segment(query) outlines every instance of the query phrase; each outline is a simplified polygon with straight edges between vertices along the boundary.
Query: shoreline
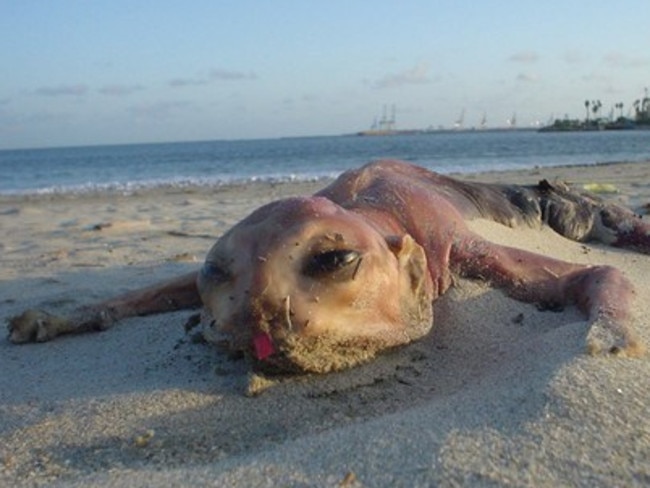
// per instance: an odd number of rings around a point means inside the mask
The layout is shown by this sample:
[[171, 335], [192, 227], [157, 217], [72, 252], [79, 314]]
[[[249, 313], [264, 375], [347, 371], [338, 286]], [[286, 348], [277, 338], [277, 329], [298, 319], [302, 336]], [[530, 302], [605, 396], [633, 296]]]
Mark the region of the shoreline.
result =
[[[245, 397], [249, 367], [187, 336], [184, 326], [192, 311], [129, 319], [102, 333], [60, 338], [50, 343], [15, 346], [0, 339], [0, 485], [23, 487], [42, 486], [338, 486], [482, 486], [487, 484], [529, 486], [646, 486], [650, 481], [650, 421], [647, 414], [650, 359], [598, 358], [585, 355], [586, 321], [572, 306], [561, 313], [542, 312], [473, 281], [463, 280], [434, 304], [435, 330], [422, 340], [386, 354], [363, 366], [339, 373], [288, 379], [255, 398]], [[276, 198], [313, 193], [325, 182], [275, 184], [261, 183], [215, 189], [152, 189], [128, 195], [108, 194], [0, 198], [0, 305], [0, 322], [31, 307], [63, 314], [78, 306], [198, 268], [217, 237], [255, 208]], [[472, 222], [472, 230], [496, 242], [587, 265], [617, 266], [637, 287], [634, 323], [644, 341], [649, 345], [650, 257], [607, 247], [566, 241], [548, 229], [511, 229], [481, 220]], [[532, 184], [543, 178], [612, 185], [617, 191], [600, 195], [635, 207], [650, 204], [650, 165], [646, 162], [569, 166], [461, 175], [465, 179]]]
[[[273, 180], [249, 180], [237, 182], [209, 183], [204, 184], [188, 183], [179, 184], [171, 183], [162, 183], [158, 185], [135, 187], [130, 189], [120, 188], [72, 190], [36, 191], [21, 193], [0, 193], [0, 205], [24, 201], [50, 201], [60, 199], [75, 199], [113, 197], [129, 197], [160, 193], [179, 194], [187, 193], [214, 194], [227, 193], [244, 188], [258, 188], [263, 191], [268, 188], [281, 190], [293, 187], [300, 187], [304, 194], [310, 194], [334, 181], [335, 177], [323, 176], [292, 180], [290, 177]], [[535, 184], [534, 177], [538, 175], [548, 179], [558, 179], [568, 181], [568, 179], [585, 179], [582, 174], [574, 171], [581, 168], [592, 169], [615, 167], [635, 171], [644, 169], [638, 166], [650, 164], [650, 159], [639, 161], [616, 161], [570, 164], [565, 164], [554, 166], [535, 166], [528, 168], [466, 172], [455, 171], [443, 173], [456, 178], [486, 181], [497, 181], [501, 176], [510, 183], [525, 184]]]

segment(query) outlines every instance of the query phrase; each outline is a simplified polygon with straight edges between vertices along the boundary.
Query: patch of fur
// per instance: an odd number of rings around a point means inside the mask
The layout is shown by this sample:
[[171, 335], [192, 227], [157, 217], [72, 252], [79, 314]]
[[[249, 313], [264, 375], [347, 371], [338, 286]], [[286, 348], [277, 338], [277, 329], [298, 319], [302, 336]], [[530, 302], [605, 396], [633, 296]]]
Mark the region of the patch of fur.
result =
[[391, 346], [391, 343], [380, 338], [364, 338], [344, 339], [334, 336], [304, 337], [291, 336], [284, 341], [279, 347], [280, 357], [278, 367], [287, 370], [315, 373], [326, 373], [346, 369], [368, 361], [374, 358], [380, 350], [384, 350]]

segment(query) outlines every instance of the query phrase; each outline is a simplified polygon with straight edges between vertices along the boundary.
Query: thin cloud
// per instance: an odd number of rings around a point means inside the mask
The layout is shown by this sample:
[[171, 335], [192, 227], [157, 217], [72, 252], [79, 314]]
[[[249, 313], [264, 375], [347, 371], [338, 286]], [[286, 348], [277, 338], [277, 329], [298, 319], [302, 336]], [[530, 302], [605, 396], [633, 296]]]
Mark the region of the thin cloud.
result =
[[259, 78], [255, 72], [248, 72], [234, 71], [222, 69], [215, 69], [210, 71], [206, 77], [180, 77], [172, 79], [168, 82], [168, 86], [175, 88], [182, 88], [205, 85], [211, 83], [225, 81], [238, 81], [255, 80]]
[[189, 78], [174, 78], [168, 82], [168, 86], [175, 88], [182, 88], [187, 87], [204, 85], [208, 82], [206, 80]]
[[116, 84], [112, 85], [108, 85], [103, 87], [98, 90], [100, 94], [111, 96], [126, 96], [136, 92], [144, 90], [144, 87], [137, 85], [125, 85]]
[[210, 79], [216, 81], [226, 81], [249, 80], [255, 80], [259, 77], [253, 72], [248, 72], [232, 71], [221, 69], [215, 69], [210, 72]]
[[580, 52], [576, 50], [567, 50], [563, 56], [563, 60], [568, 64], [574, 65], [579, 64], [585, 61], [584, 55]]
[[301, 98], [301, 101], [310, 103], [319, 101], [319, 96], [315, 94], [310, 94], [312, 93], [308, 94], [304, 94]]
[[41, 87], [34, 92], [38, 95], [54, 97], [63, 96], [81, 96], [85, 95], [88, 91], [88, 87], [83, 84], [78, 84], [74, 85], [64, 85], [45, 87]]
[[302, 104], [311, 104], [316, 103], [320, 101], [320, 97], [314, 94], [303, 94], [303, 95], [295, 98], [293, 97], [287, 97], [283, 99], [281, 103], [283, 107], [287, 108], [291, 108], [296, 107]]
[[380, 89], [391, 88], [395, 88], [407, 85], [412, 85], [432, 83], [434, 80], [429, 75], [429, 66], [425, 63], [420, 63], [412, 68], [396, 73], [386, 75], [374, 83], [374, 87]]
[[539, 81], [539, 75], [532, 73], [521, 72], [516, 77], [517, 81], [525, 83], [533, 83]]
[[604, 55], [604, 62], [608, 65], [615, 68], [631, 68], [644, 67], [650, 65], [650, 58], [646, 58], [630, 56], [626, 54], [619, 52], [611, 52]]
[[519, 63], [525, 63], [529, 64], [532, 63], [536, 63], [539, 59], [539, 55], [534, 51], [527, 50], [525, 51], [520, 51], [511, 55], [508, 59], [509, 61]]
[[612, 81], [612, 76], [596, 72], [592, 72], [588, 74], [583, 76], [582, 75], [582, 80], [589, 83], [594, 82], [605, 84], [610, 84]]
[[626, 92], [612, 85], [607, 85], [604, 92], [610, 95], [618, 95]]

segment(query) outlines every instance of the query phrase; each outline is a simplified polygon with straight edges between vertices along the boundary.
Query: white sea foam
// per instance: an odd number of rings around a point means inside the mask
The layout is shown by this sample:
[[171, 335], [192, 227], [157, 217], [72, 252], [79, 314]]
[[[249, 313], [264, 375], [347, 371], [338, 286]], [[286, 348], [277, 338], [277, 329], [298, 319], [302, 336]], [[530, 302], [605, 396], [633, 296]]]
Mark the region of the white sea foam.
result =
[[71, 185], [56, 185], [38, 188], [28, 188], [0, 191], [0, 195], [60, 195], [64, 194], [81, 195], [96, 193], [112, 193], [128, 195], [138, 191], [160, 188], [180, 189], [195, 188], [218, 188], [226, 186], [243, 186], [253, 184], [277, 184], [297, 182], [314, 182], [330, 180], [337, 177], [339, 173], [332, 172], [327, 174], [317, 175], [299, 175], [295, 174], [283, 175], [251, 176], [246, 178], [230, 177], [196, 177], [161, 179], [155, 179], [121, 182], [117, 181], [104, 183], [90, 182]]

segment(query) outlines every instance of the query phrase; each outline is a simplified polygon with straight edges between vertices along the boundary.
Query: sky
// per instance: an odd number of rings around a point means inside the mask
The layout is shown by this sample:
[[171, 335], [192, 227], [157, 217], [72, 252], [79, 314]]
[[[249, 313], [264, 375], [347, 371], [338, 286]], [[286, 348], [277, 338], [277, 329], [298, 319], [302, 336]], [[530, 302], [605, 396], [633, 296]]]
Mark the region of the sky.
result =
[[585, 100], [601, 100], [603, 115], [622, 102], [624, 115], [650, 84], [650, 0], [475, 1], [453, 0], [311, 0], [158, 0], [154, 1], [116, 0], [0, 0], [0, 149], [130, 143], [262, 138], [346, 134], [368, 129], [376, 117], [395, 106], [397, 129], [451, 128], [463, 113], [463, 127], [479, 126], [484, 115], [489, 127], [504, 126], [515, 113], [518, 128], [549, 121], [553, 117], [585, 118]]

